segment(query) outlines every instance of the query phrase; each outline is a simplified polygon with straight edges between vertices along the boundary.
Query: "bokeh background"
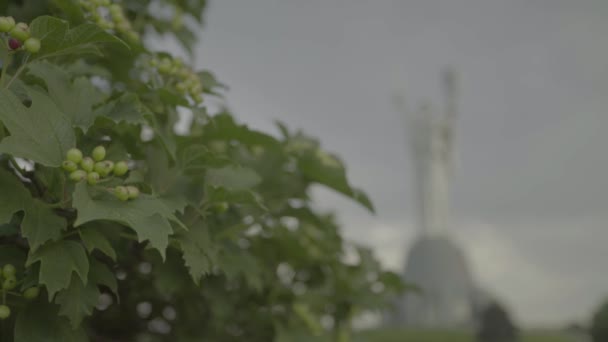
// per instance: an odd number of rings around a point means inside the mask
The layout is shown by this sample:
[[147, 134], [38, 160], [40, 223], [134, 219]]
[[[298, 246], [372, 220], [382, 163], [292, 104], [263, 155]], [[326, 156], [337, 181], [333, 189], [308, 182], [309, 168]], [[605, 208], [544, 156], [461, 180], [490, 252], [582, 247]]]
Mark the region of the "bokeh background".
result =
[[411, 110], [426, 100], [441, 110], [440, 73], [447, 65], [459, 72], [459, 117], [457, 125], [457, 162], [453, 184], [453, 214], [448, 233], [464, 247], [478, 282], [508, 304], [517, 321], [529, 326], [561, 326], [573, 321], [586, 322], [600, 301], [608, 294], [608, 274], [604, 263], [608, 250], [608, 152], [608, 112], [608, 20], [608, 2], [604, 0], [373, 0], [223, 0], [210, 2], [206, 26], [197, 49], [196, 66], [210, 69], [231, 87], [227, 99], [234, 112], [254, 127], [274, 131], [274, 119], [279, 119], [320, 138], [326, 148], [339, 154], [346, 163], [353, 183], [369, 192], [379, 212], [376, 217], [336, 195], [320, 190], [315, 193], [321, 207], [337, 211], [349, 239], [370, 244], [386, 266], [399, 272], [403, 268], [405, 253], [416, 232], [410, 162], [403, 117], [389, 100], [395, 92], [404, 95]]

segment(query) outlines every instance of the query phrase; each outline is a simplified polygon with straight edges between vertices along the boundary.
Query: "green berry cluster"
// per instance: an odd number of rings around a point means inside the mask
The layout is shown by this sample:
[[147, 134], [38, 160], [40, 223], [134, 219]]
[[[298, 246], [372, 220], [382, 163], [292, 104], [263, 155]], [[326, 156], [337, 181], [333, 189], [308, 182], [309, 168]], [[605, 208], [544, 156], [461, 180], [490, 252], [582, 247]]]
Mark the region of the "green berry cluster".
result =
[[140, 38], [139, 34], [132, 27], [130, 22], [126, 16], [123, 7], [119, 4], [113, 3], [109, 0], [80, 0], [81, 7], [87, 12], [89, 17], [98, 25], [103, 29], [112, 30], [125, 36], [132, 42], [138, 42]]
[[[5, 264], [0, 271], [0, 278], [1, 290], [3, 294], [16, 288], [18, 284], [16, 273], [16, 268], [11, 264]], [[28, 300], [32, 300], [38, 297], [40, 291], [38, 287], [31, 287], [22, 292], [22, 296]], [[6, 319], [10, 316], [11, 312], [10, 307], [6, 305], [4, 301], [0, 308], [0, 320]], [[1, 297], [5, 298], [5, 294]]]
[[195, 103], [200, 104], [203, 100], [202, 95], [203, 87], [199, 77], [194, 70], [184, 63], [182, 59], [178, 57], [173, 58], [164, 56], [162, 57], [155, 56], [150, 61], [150, 65], [162, 76], [166, 77], [166, 81], [176, 89], [181, 95], [189, 95]]
[[112, 191], [115, 196], [120, 200], [122, 201], [126, 201], [132, 199], [136, 199], [139, 195], [139, 190], [137, 187], [129, 185], [130, 186], [116, 186]]
[[30, 53], [35, 53], [39, 52], [41, 45], [40, 40], [31, 36], [29, 26], [27, 23], [22, 22], [16, 23], [13, 17], [8, 17], [2, 16], [0, 19], [0, 33], [8, 33], [9, 38], [8, 43], [9, 50], [17, 50], [23, 47], [24, 49]]
[[[124, 176], [129, 170], [127, 162], [123, 161], [114, 162], [110, 160], [104, 160], [106, 156], [106, 151], [105, 147], [100, 145], [94, 148], [90, 156], [84, 156], [81, 150], [74, 148], [68, 150], [65, 161], [63, 161], [62, 166], [64, 170], [70, 173], [69, 178], [73, 181], [78, 182], [86, 179], [89, 185], [96, 185], [100, 180], [111, 175], [118, 176]], [[137, 198], [139, 191], [136, 187], [130, 186], [131, 189], [124, 200]], [[113, 191], [118, 198], [122, 200], [124, 196], [119, 196], [116, 189], [125, 187], [116, 187]]]

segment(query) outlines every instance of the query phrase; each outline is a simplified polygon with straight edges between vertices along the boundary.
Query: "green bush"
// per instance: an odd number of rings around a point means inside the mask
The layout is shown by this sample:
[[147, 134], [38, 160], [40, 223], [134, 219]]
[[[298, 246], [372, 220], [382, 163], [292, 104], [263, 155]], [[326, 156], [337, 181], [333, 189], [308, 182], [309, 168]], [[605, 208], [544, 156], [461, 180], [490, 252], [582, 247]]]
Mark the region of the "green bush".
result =
[[506, 309], [498, 303], [494, 302], [489, 304], [486, 308], [481, 311], [479, 328], [477, 336], [477, 341], [482, 342], [513, 342], [518, 340], [518, 331]]
[[[205, 1], [89, 0], [28, 0], [0, 2], [0, 12], [12, 16], [0, 18], [0, 57], [2, 68], [0, 83], [0, 254], [2, 303], [0, 307], [0, 341], [273, 341], [282, 331], [300, 331], [348, 340], [351, 318], [360, 311], [380, 308], [402, 287], [398, 275], [383, 271], [367, 249], [344, 242], [333, 216], [314, 209], [308, 194], [312, 184], [327, 186], [374, 211], [365, 194], [348, 183], [341, 160], [321, 149], [318, 141], [279, 124], [280, 137], [253, 130], [235, 121], [227, 108], [212, 112], [206, 105], [209, 98], [222, 105], [227, 88], [208, 71], [192, 69], [188, 62], [169, 52], [152, 52], [146, 45], [145, 31], [172, 35], [190, 52], [203, 18]], [[345, 263], [347, 252], [357, 257], [358, 262]], [[177, 122], [188, 128], [176, 133]], [[180, 122], [183, 113], [192, 120]]]
[[608, 300], [598, 308], [593, 317], [591, 324], [591, 334], [593, 342], [599, 342], [608, 341]]

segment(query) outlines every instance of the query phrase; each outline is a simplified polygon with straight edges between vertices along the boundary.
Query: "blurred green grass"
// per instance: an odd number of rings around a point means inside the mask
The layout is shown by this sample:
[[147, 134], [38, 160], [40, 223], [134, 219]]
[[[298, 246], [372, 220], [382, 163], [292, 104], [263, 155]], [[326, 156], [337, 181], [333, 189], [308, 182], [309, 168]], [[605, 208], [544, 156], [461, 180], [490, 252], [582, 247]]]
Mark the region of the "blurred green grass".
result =
[[[358, 332], [353, 337], [353, 342], [475, 342], [474, 336], [471, 332], [459, 331], [435, 330], [390, 329], [380, 329]], [[518, 342], [577, 342], [578, 340], [556, 332], [529, 332], [524, 333], [522, 337]], [[282, 335], [278, 340], [280, 342], [330, 342], [329, 338], [318, 337], [316, 338], [306, 334], [300, 334], [291, 332]]]
[[469, 342], [473, 339], [470, 334], [465, 332], [449, 331], [429, 331], [397, 330], [376, 330], [372, 331], [362, 332], [356, 335], [355, 342], [395, 342], [399, 341], [434, 342]]
[[[355, 337], [354, 342], [474, 342], [474, 336], [470, 333], [457, 331], [415, 330], [372, 330], [358, 333]], [[556, 333], [552, 333], [530, 332], [523, 335], [521, 342], [575, 342], [573, 339]]]

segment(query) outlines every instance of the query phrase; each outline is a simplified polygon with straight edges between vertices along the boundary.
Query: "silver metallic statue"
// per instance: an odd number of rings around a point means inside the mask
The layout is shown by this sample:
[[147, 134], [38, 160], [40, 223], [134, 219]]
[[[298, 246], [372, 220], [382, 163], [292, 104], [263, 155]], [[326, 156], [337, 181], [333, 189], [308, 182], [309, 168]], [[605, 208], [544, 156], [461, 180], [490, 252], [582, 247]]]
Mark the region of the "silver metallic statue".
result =
[[417, 239], [410, 249], [406, 261], [404, 280], [421, 288], [421, 293], [409, 293], [397, 303], [397, 311], [388, 321], [393, 324], [426, 327], [468, 327], [473, 324], [478, 306], [483, 305], [481, 293], [475, 285], [463, 252], [448, 236], [449, 215], [449, 195], [452, 167], [454, 136], [454, 128], [456, 116], [456, 74], [450, 70], [444, 73], [444, 83], [446, 102], [443, 115], [434, 114], [429, 105], [423, 105], [418, 112], [412, 113], [407, 111], [402, 101], [397, 102], [399, 109], [407, 114], [407, 131], [414, 169], [415, 197], [417, 220], [420, 231]]

